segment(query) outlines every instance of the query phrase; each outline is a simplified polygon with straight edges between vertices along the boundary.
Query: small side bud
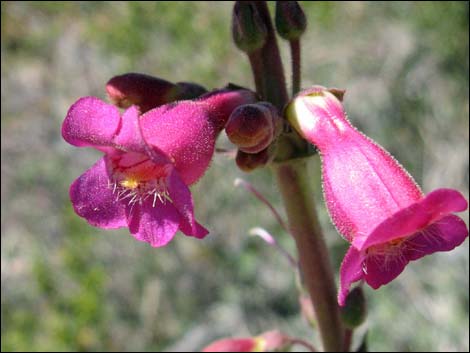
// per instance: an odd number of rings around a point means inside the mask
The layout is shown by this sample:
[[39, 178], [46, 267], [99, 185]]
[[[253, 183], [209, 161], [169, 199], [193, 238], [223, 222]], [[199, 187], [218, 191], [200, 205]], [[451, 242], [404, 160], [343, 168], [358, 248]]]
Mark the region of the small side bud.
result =
[[265, 44], [267, 36], [267, 29], [262, 19], [253, 3], [249, 1], [236, 1], [234, 6], [232, 18], [232, 33], [233, 39], [237, 47], [244, 52], [249, 53], [261, 48]]
[[121, 108], [127, 108], [133, 105], [137, 105], [142, 113], [146, 112], [161, 105], [178, 100], [190, 99], [195, 98], [207, 92], [202, 86], [192, 83], [183, 82], [174, 84], [163, 79], [144, 74], [136, 73], [127, 73], [122, 75], [116, 76], [109, 80], [106, 86], [107, 93], [112, 103]]
[[237, 165], [242, 171], [246, 172], [250, 172], [257, 168], [265, 165], [269, 162], [270, 158], [269, 152], [267, 148], [255, 154], [251, 154], [238, 150], [235, 161]]
[[345, 305], [340, 308], [341, 318], [345, 326], [351, 329], [353, 329], [361, 325], [365, 320], [367, 315], [366, 302], [362, 287], [358, 286], [353, 289], [348, 295], [345, 302]]
[[303, 11], [297, 1], [276, 1], [276, 7], [275, 22], [277, 31], [281, 37], [287, 40], [294, 40], [299, 39], [304, 32], [306, 28], [307, 23], [305, 15]]
[[226, 126], [226, 132], [228, 137], [231, 142], [238, 146], [241, 151], [248, 153], [257, 153], [268, 147], [272, 142], [280, 133], [282, 129], [282, 118], [278, 115], [277, 110], [272, 104], [265, 102], [259, 102], [261, 103], [242, 105], [235, 109], [230, 116]]

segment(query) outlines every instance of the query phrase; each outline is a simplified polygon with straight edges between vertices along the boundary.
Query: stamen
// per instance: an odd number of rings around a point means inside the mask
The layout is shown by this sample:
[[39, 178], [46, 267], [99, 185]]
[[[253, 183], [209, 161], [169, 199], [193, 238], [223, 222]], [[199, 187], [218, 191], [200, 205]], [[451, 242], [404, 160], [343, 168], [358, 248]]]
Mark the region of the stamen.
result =
[[133, 204], [137, 202], [138, 200], [139, 202], [138, 197], [139, 195], [136, 193], [129, 202], [128, 204]]
[[[167, 201], [172, 203], [172, 200], [169, 194], [164, 178], [160, 178], [153, 180], [140, 181], [134, 177], [129, 177], [121, 180], [117, 179], [112, 182], [108, 182], [108, 187], [113, 190], [113, 194], [115, 194], [117, 203], [128, 199], [127, 203], [133, 207], [137, 202], [141, 205], [152, 196], [152, 207], [156, 207], [158, 201], [165, 205]], [[118, 178], [121, 176], [119, 173]]]
[[153, 201], [152, 206], [153, 207], [155, 207], [155, 205], [157, 197], [157, 193], [154, 193]]

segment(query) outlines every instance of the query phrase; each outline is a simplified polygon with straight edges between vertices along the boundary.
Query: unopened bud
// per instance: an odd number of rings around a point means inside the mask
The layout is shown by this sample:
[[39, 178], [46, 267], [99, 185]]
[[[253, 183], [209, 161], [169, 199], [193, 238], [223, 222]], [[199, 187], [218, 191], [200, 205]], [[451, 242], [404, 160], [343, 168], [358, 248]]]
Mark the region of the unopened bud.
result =
[[275, 22], [277, 31], [281, 37], [287, 40], [293, 40], [298, 39], [302, 35], [306, 28], [307, 23], [305, 15], [303, 11], [297, 1], [276, 1], [276, 7]]
[[365, 321], [367, 314], [366, 304], [365, 297], [363, 292], [362, 287], [358, 286], [351, 290], [346, 299], [345, 305], [340, 308], [341, 317], [344, 324], [347, 328], [353, 329], [361, 325]]
[[267, 29], [253, 2], [247, 1], [236, 1], [234, 6], [232, 18], [232, 31], [233, 39], [237, 47], [244, 52], [249, 53], [261, 48], [265, 43], [267, 36]]
[[250, 172], [259, 167], [266, 165], [270, 161], [269, 147], [260, 152], [253, 154], [246, 153], [240, 150], [238, 150], [236, 157], [236, 164], [242, 171], [246, 172]]
[[257, 153], [268, 147], [281, 131], [283, 122], [282, 118], [278, 115], [277, 110], [272, 104], [265, 102], [250, 104], [240, 106], [232, 112], [226, 126], [226, 132], [228, 137], [231, 142], [238, 146], [241, 151], [248, 153]]
[[122, 75], [116, 76], [109, 80], [106, 86], [107, 93], [112, 103], [122, 108], [127, 108], [132, 105], [137, 105], [142, 113], [167, 103], [179, 100], [196, 98], [207, 91], [201, 86], [196, 84], [183, 82], [176, 84], [176, 85], [163, 79], [144, 74], [136, 73], [128, 73]]

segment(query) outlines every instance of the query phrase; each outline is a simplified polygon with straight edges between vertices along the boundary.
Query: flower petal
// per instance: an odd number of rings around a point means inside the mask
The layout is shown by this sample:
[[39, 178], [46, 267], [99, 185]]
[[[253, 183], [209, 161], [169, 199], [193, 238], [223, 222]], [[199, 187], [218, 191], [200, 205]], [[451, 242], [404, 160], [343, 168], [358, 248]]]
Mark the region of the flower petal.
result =
[[375, 254], [367, 257], [364, 263], [364, 279], [372, 288], [377, 289], [381, 286], [390, 282], [398, 276], [404, 269], [409, 262], [406, 258], [401, 248], [398, 248], [390, 253]]
[[468, 231], [466, 225], [460, 218], [454, 215], [450, 215], [441, 219], [409, 238], [395, 244], [391, 243], [380, 245], [372, 251], [370, 250], [364, 263], [364, 278], [371, 287], [376, 289], [385, 284], [389, 283], [399, 275], [410, 261], [418, 259], [426, 255], [439, 251], [449, 251], [453, 249], [464, 241], [468, 235]]
[[124, 151], [130, 151], [142, 153], [148, 155], [155, 164], [165, 164], [170, 163], [168, 156], [158, 148], [153, 146], [148, 145], [142, 135], [138, 108], [136, 106], [132, 106], [124, 112], [122, 118], [122, 124], [119, 131], [113, 140], [114, 147]]
[[127, 224], [124, 207], [120, 202], [116, 201], [116, 195], [114, 195], [110, 183], [106, 167], [105, 159], [101, 158], [99, 161], [73, 182], [70, 188], [70, 196], [75, 212], [80, 216], [84, 218], [91, 224], [98, 227], [107, 229], [127, 226]]
[[111, 144], [114, 137], [120, 127], [121, 120], [119, 110], [115, 107], [100, 100], [94, 97], [83, 97], [71, 106], [63, 123], [62, 128], [62, 135], [65, 140], [71, 144], [77, 146], [107, 146]]
[[142, 137], [140, 128], [139, 123], [139, 112], [137, 106], [132, 106], [123, 113], [122, 118], [122, 124], [120, 129], [117, 134], [113, 140], [114, 144], [122, 150], [127, 151], [142, 152], [144, 149], [144, 145], [145, 143]]
[[337, 97], [323, 87], [316, 86], [297, 95], [286, 107], [285, 114], [292, 126], [305, 138], [319, 149], [322, 160], [322, 175], [324, 195], [329, 213], [339, 232], [349, 241], [358, 236], [367, 236], [381, 223], [392, 215], [422, 199], [422, 192], [411, 177], [403, 168], [386, 150], [353, 127], [347, 118], [341, 102]]
[[351, 244], [359, 250], [365, 249], [371, 246], [388, 242], [397, 238], [405, 237], [412, 234], [418, 230], [426, 226], [431, 219], [430, 216], [422, 206], [418, 202], [396, 213], [381, 223], [369, 234], [362, 236], [356, 236]]
[[199, 239], [205, 238], [205, 236], [209, 234], [209, 230], [196, 221], [194, 226], [192, 230], [192, 234], [187, 234], [181, 226], [180, 224], [180, 227], [182, 232], [188, 235], [192, 235]]
[[181, 179], [176, 171], [172, 170], [169, 175], [167, 180], [169, 193], [175, 207], [180, 215], [180, 230], [188, 236], [194, 236], [198, 238], [204, 238], [209, 232], [196, 221], [194, 215], [194, 210], [192, 197], [189, 189], [185, 183]]
[[152, 202], [147, 200], [141, 205], [137, 203], [126, 206], [126, 211], [129, 225], [129, 229], [131, 233], [137, 240], [149, 243], [153, 247], [159, 247], [164, 246], [172, 240], [179, 227], [180, 217], [174, 206], [169, 202], [156, 202], [154, 206]]
[[202, 352], [246, 352], [265, 351], [263, 350], [257, 349], [259, 344], [256, 337], [250, 337], [248, 338], [226, 338], [218, 340], [203, 348]]
[[406, 257], [410, 260], [415, 260], [432, 253], [439, 251], [449, 251], [460, 245], [468, 236], [468, 231], [465, 222], [455, 215], [449, 215], [439, 220], [406, 241]]
[[467, 202], [463, 195], [459, 191], [452, 189], [442, 188], [433, 191], [427, 195], [423, 201], [423, 205], [431, 215], [433, 219], [438, 219], [442, 215], [444, 215], [455, 212], [461, 212], [466, 210], [468, 206]]
[[365, 258], [358, 250], [351, 246], [348, 250], [345, 256], [341, 265], [340, 274], [340, 286], [338, 294], [338, 302], [340, 306], [344, 306], [345, 302], [351, 286], [351, 284], [361, 279], [364, 275], [362, 270], [363, 262]]
[[342, 138], [334, 139], [330, 146], [322, 151], [322, 163], [324, 193], [328, 208], [334, 222], [341, 234], [350, 241], [354, 238], [362, 236], [367, 236], [384, 221], [401, 210], [419, 201], [422, 197], [421, 191], [414, 181], [393, 157], [381, 147], [349, 126], [342, 134]]
[[368, 235], [355, 237], [352, 243], [359, 251], [374, 245], [384, 243], [411, 235], [427, 226], [447, 214], [454, 212], [459, 212], [467, 209], [467, 203], [463, 196], [456, 190], [448, 189], [438, 189], [428, 195], [420, 201], [396, 213], [377, 226], [372, 233]]
[[212, 119], [209, 107], [206, 103], [187, 101], [183, 101], [171, 104], [168, 104], [152, 110], [141, 116], [140, 121], [144, 138], [151, 146], [155, 146], [171, 157], [174, 162], [175, 167], [186, 185], [190, 185], [198, 180], [204, 173], [208, 167], [214, 153], [215, 141], [218, 131], [211, 122]]

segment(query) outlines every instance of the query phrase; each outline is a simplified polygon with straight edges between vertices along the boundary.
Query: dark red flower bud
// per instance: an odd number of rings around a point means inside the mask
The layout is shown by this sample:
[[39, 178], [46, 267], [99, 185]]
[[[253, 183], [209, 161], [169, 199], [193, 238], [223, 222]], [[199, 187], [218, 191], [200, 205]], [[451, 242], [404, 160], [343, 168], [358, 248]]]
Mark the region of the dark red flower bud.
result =
[[305, 15], [303, 11], [297, 1], [276, 1], [276, 7], [275, 22], [277, 31], [281, 37], [287, 40], [293, 40], [298, 39], [302, 35], [306, 28], [307, 23]]
[[127, 108], [133, 105], [139, 106], [141, 114], [159, 106], [178, 100], [190, 99], [195, 98], [206, 92], [202, 86], [192, 83], [182, 82], [174, 84], [163, 79], [144, 74], [136, 73], [127, 73], [122, 75], [116, 76], [109, 80], [106, 86], [107, 93], [112, 103], [122, 108]]
[[258, 102], [260, 103], [242, 105], [233, 111], [226, 125], [226, 133], [231, 142], [238, 146], [241, 151], [248, 153], [257, 153], [268, 147], [279, 134], [282, 129], [282, 118], [278, 115], [277, 110], [272, 104], [265, 102]]
[[242, 171], [246, 172], [250, 172], [259, 167], [266, 165], [270, 160], [270, 156], [268, 147], [260, 152], [253, 154], [246, 153], [240, 150], [238, 150], [236, 157], [236, 164]]
[[267, 29], [253, 2], [247, 1], [236, 1], [234, 6], [232, 20], [232, 33], [234, 41], [237, 47], [244, 52], [249, 53], [261, 48], [265, 43], [267, 36]]

